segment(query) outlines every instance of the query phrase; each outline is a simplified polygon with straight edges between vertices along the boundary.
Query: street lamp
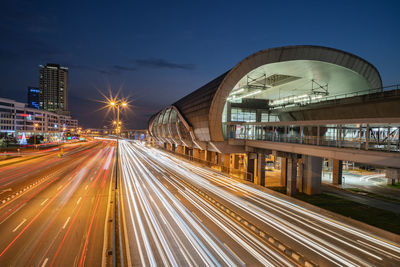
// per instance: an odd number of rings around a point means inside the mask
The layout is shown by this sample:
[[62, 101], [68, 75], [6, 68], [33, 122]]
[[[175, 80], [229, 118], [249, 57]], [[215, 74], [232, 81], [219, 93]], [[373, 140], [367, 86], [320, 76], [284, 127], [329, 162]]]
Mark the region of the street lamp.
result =
[[116, 108], [117, 110], [117, 120], [112, 122], [115, 125], [117, 125], [116, 129], [117, 137], [117, 141], [120, 133], [120, 129], [119, 124], [120, 126], [121, 122], [119, 118], [120, 107], [124, 108], [128, 106], [127, 102], [126, 102], [122, 100], [117, 99], [113, 101], [111, 101], [108, 103], [111, 108]]
[[108, 102], [109, 107], [118, 109], [117, 110], [117, 120], [112, 122], [118, 127], [116, 127], [117, 141], [117, 157], [116, 161], [117, 163], [116, 172], [116, 176], [115, 189], [118, 189], [118, 171], [119, 151], [119, 143], [120, 125], [121, 123], [119, 117], [120, 107], [124, 108], [128, 106], [127, 102], [123, 100], [117, 99], [116, 99]]
[[36, 148], [36, 128], [40, 125], [38, 123], [34, 123], [34, 148]]

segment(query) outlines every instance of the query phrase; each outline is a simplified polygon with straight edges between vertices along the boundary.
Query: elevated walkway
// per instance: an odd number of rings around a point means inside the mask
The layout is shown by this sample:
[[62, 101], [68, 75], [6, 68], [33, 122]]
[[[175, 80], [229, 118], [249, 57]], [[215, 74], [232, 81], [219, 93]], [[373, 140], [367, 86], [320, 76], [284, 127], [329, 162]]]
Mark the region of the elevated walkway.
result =
[[270, 122], [256, 122], [252, 123], [238, 122], [229, 122], [225, 124], [226, 130], [229, 137], [228, 143], [232, 145], [245, 145], [246, 147], [285, 152], [293, 154], [297, 154], [348, 161], [355, 161], [361, 163], [386, 167], [398, 168], [400, 165], [400, 155], [399, 136], [400, 118], [372, 118], [370, 119], [338, 120], [310, 121]]

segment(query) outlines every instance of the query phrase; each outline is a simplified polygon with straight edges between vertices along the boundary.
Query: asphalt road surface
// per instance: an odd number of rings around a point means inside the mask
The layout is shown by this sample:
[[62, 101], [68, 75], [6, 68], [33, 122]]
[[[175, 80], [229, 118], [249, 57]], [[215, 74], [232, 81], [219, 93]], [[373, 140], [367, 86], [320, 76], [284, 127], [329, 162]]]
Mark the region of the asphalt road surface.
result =
[[[299, 202], [294, 203], [251, 184], [241, 182], [212, 170], [178, 158], [171, 154], [146, 146], [139, 142], [119, 140], [119, 160], [120, 164], [119, 191], [122, 256], [125, 266], [294, 266], [298, 265], [343, 266], [400, 266], [400, 246], [374, 235], [365, 229], [360, 229], [307, 208]], [[116, 145], [115, 140], [104, 140], [89, 143], [66, 146], [64, 157], [57, 157], [58, 151], [49, 151], [43, 156], [0, 166], [0, 266], [111, 266], [111, 255], [112, 214]]]
[[65, 147], [65, 155], [61, 158], [57, 157], [58, 151], [50, 152], [44, 157], [14, 164], [4, 167], [0, 167], [0, 188], [7, 194], [13, 197], [0, 205], [0, 266], [99, 266], [107, 264], [106, 251], [108, 247], [107, 220], [109, 213], [112, 170], [114, 166], [115, 142], [100, 141], [87, 144], [81, 144], [70, 147]]
[[136, 143], [120, 141], [123, 195], [122, 199], [125, 252], [128, 265], [138, 266], [149, 265], [201, 266], [206, 265], [219, 265], [278, 266], [304, 264], [327, 266], [400, 266], [400, 246], [373, 235], [364, 229], [358, 229], [341, 221], [330, 218], [262, 191], [251, 185], [242, 183], [207, 168], [203, 168], [177, 158], [168, 153]]

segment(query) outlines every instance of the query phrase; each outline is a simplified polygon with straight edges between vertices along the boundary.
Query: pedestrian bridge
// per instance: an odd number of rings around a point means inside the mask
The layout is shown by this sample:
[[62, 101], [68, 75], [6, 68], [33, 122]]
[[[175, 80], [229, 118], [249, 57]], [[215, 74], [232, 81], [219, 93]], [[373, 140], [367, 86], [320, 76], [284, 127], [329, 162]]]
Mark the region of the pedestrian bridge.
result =
[[400, 141], [399, 136], [400, 118], [381, 118], [377, 119], [335, 120], [313, 121], [267, 122], [229, 122], [225, 123], [224, 128], [229, 139], [229, 144], [234, 145], [243, 145], [247, 147], [267, 149], [273, 151], [280, 151], [342, 160], [355, 161], [361, 163], [391, 167], [396, 167], [400, 166]]

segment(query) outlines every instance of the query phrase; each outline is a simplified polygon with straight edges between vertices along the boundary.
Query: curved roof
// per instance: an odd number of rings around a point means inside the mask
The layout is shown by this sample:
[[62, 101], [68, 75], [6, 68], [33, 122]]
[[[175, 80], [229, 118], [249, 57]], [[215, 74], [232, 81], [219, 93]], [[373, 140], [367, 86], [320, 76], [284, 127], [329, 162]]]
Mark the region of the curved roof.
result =
[[222, 115], [225, 103], [233, 89], [238, 87], [250, 75], [264, 75], [290, 77], [292, 81], [290, 86], [283, 85], [271, 86], [258, 97], [275, 100], [283, 96], [288, 96], [292, 94], [301, 94], [301, 85], [314, 79], [321, 83], [329, 84], [329, 91], [335, 93], [350, 92], [382, 87], [380, 74], [374, 66], [358, 56], [339, 50], [326, 47], [303, 45], [301, 46], [289, 46], [262, 50], [245, 58], [230, 70], [192, 93], [184, 97], [173, 104], [180, 112], [183, 117], [192, 128], [196, 138], [201, 141], [223, 141], [222, 126]]

